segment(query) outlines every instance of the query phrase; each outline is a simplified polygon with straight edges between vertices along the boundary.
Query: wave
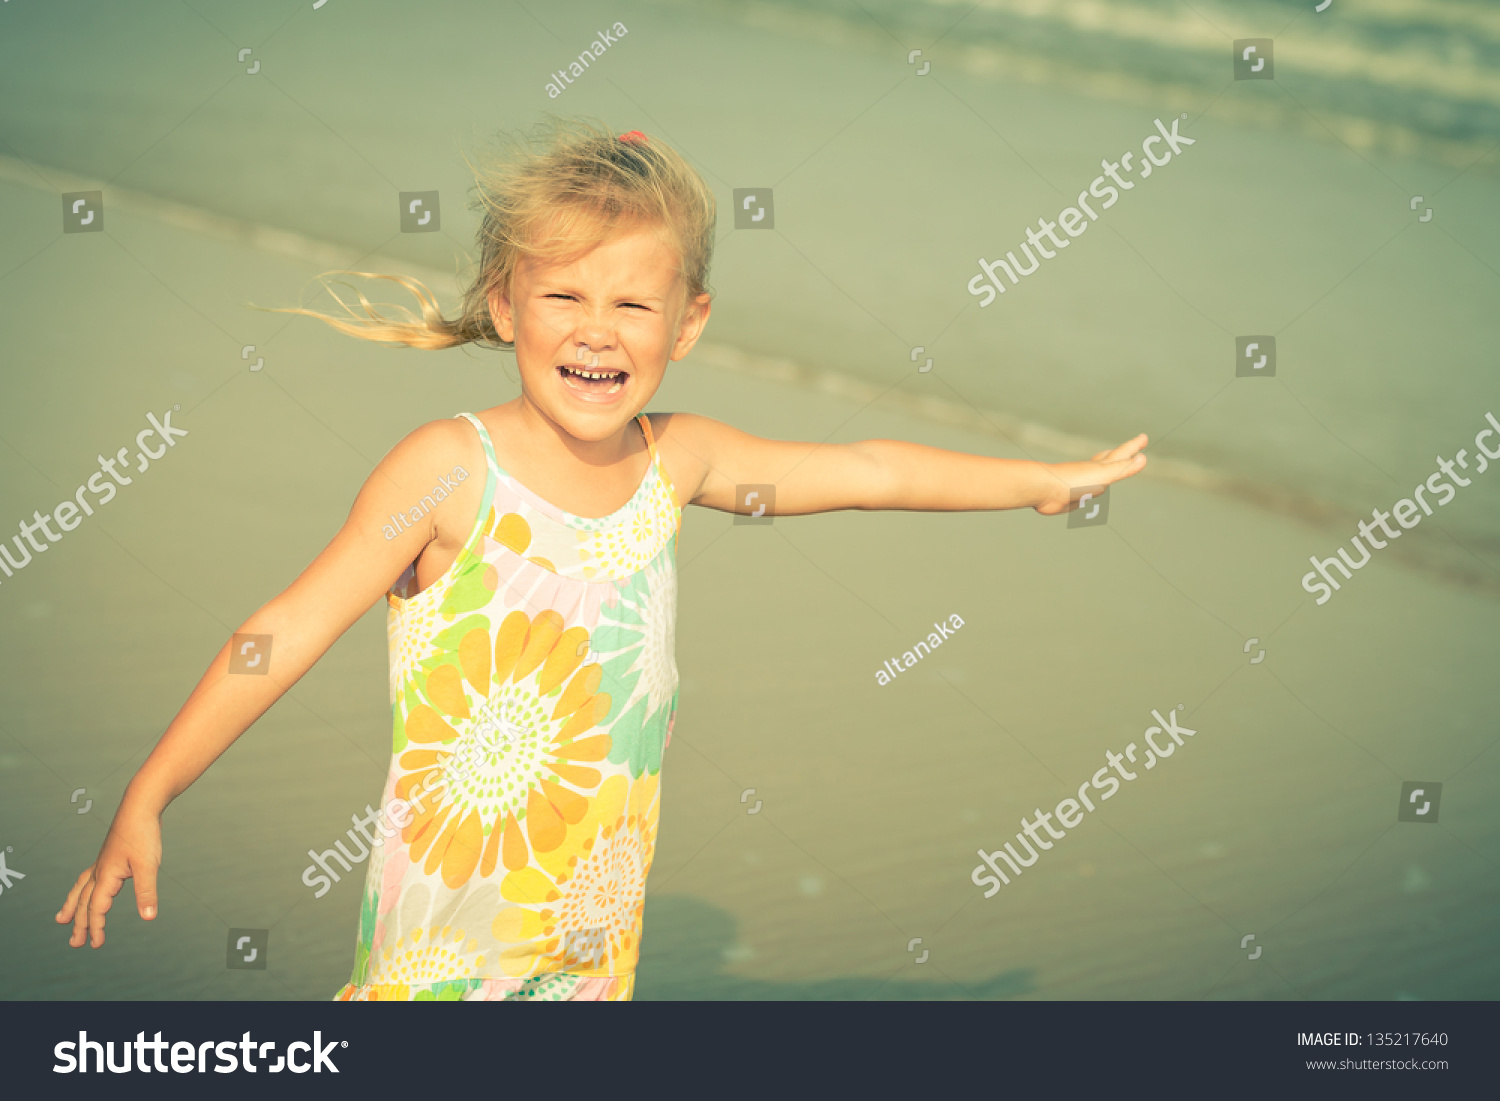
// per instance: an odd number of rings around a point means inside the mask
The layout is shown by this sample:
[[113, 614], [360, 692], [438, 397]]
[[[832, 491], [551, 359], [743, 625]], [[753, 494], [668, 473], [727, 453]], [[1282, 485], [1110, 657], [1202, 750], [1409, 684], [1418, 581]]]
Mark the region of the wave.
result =
[[[971, 0], [863, 0], [853, 7], [842, 0], [655, 0], [659, 5], [683, 7], [806, 41], [900, 53], [916, 49], [939, 70], [951, 67], [975, 76], [1050, 86], [1089, 97], [1148, 105], [1191, 103], [1224, 119], [1317, 135], [1358, 149], [1417, 156], [1466, 166], [1500, 139], [1500, 6], [1459, 0], [1333, 0], [1323, 13], [1315, 12], [1313, 0], [1252, 0], [1230, 4], [1217, 0]], [[1239, 38], [1273, 38], [1279, 96], [1223, 96], [1232, 83], [1232, 43]]]

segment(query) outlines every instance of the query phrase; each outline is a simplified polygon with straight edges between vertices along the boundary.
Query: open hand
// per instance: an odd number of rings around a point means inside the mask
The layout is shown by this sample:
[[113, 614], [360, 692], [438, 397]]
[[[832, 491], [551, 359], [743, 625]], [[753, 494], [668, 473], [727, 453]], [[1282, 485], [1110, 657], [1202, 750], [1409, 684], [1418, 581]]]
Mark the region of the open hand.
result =
[[73, 923], [74, 928], [68, 944], [80, 948], [87, 937], [95, 949], [104, 943], [105, 918], [126, 879], [134, 877], [138, 911], [144, 920], [153, 920], [157, 912], [157, 871], [161, 862], [161, 837], [159, 817], [150, 813], [128, 814], [122, 809], [112, 824], [96, 861], [80, 875], [55, 919], [60, 924]]
[[1145, 467], [1147, 459], [1143, 451], [1149, 439], [1144, 433], [1114, 448], [1099, 452], [1090, 461], [1047, 464], [1044, 468], [1041, 496], [1034, 509], [1044, 515], [1055, 515], [1077, 509], [1081, 495], [1091, 490], [1097, 494], [1100, 489], [1137, 473]]

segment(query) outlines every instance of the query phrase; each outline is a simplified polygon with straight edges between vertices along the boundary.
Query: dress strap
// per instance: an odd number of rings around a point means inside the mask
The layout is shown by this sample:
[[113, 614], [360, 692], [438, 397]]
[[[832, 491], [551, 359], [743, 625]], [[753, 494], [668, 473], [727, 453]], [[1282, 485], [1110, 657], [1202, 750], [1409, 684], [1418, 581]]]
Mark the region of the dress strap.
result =
[[682, 507], [676, 493], [675, 488], [661, 460], [647, 414], [643, 413], [636, 418], [642, 429], [653, 463], [657, 468], [660, 475], [669, 490], [676, 510], [680, 513]]
[[466, 418], [477, 429], [490, 471], [498, 475], [499, 469], [498, 462], [491, 438], [484, 424], [474, 414], [467, 412], [462, 412], [454, 416]]
[[682, 503], [679, 499], [674, 486], [659, 455], [648, 416], [642, 412], [636, 419], [642, 430], [654, 465], [667, 490], [673, 505], [674, 537], [674, 557], [680, 540], [682, 507]]
[[487, 469], [487, 476], [485, 489], [473, 530], [465, 546], [471, 546], [486, 521], [491, 510], [498, 484], [502, 475], [489, 433], [480, 419], [472, 413], [462, 412], [454, 416], [467, 419], [477, 430], [486, 457]]
[[636, 419], [641, 428], [653, 462], [658, 462], [658, 457], [653, 434], [648, 415], [642, 412]]

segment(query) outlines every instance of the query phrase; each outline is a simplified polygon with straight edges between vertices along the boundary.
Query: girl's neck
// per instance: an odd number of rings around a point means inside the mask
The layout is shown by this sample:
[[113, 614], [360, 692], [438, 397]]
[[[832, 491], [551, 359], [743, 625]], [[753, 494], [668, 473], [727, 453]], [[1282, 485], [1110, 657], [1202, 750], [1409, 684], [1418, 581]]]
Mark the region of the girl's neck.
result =
[[576, 465], [596, 468], [612, 466], [628, 459], [642, 449], [641, 434], [631, 417], [614, 434], [604, 439], [595, 441], [580, 439], [572, 435], [524, 395], [489, 411], [518, 449], [548, 464]]
[[533, 492], [567, 512], [578, 516], [595, 517], [608, 516], [630, 499], [644, 475], [650, 461], [644, 439], [633, 418], [611, 437], [594, 442], [573, 437], [523, 396], [478, 414], [489, 428], [500, 466]]

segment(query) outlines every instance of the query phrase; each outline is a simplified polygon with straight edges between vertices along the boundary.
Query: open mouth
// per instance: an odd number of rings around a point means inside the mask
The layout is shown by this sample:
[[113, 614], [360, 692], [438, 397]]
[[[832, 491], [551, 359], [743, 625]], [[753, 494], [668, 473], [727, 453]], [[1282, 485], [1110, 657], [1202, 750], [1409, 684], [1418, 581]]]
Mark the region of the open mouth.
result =
[[568, 387], [581, 394], [599, 397], [606, 397], [619, 392], [628, 379], [628, 372], [621, 370], [596, 367], [582, 367], [559, 365], [556, 369]]

